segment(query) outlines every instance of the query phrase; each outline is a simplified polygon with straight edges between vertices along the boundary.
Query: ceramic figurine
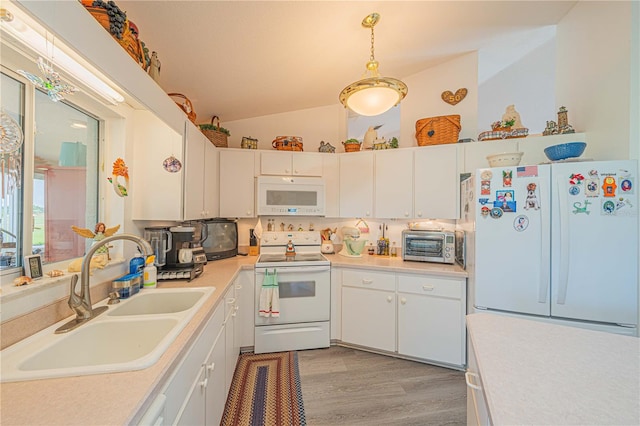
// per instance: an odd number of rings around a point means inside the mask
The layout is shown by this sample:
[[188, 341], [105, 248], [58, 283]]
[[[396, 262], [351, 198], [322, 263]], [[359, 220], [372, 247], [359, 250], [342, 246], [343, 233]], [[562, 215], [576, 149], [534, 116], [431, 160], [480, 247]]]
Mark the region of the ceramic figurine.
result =
[[[89, 229], [85, 228], [80, 228], [75, 226], [71, 226], [72, 230], [79, 235], [86, 238], [92, 238], [95, 243], [100, 241], [107, 237], [114, 235], [119, 229], [121, 225], [117, 225], [113, 227], [107, 228], [104, 223], [100, 222], [95, 225], [95, 232], [93, 232]], [[96, 251], [95, 255], [105, 255], [109, 258], [108, 252], [108, 248], [106, 245], [101, 247]]]
[[160, 71], [161, 67], [161, 63], [157, 56], [157, 52], [153, 51], [152, 54], [150, 62], [149, 70], [149, 74], [153, 80], [157, 83], [159, 83]]
[[330, 144], [331, 143], [326, 143], [323, 141], [321, 141], [318, 150], [320, 152], [324, 152], [335, 153], [335, 149], [337, 149]]

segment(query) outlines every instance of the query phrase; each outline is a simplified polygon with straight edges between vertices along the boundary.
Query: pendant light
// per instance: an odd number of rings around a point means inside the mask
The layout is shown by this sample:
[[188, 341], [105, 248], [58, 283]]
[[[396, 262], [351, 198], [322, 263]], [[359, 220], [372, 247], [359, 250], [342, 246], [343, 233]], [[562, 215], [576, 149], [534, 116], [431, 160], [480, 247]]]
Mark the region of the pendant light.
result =
[[371, 40], [370, 59], [366, 65], [366, 70], [362, 79], [351, 84], [342, 90], [339, 96], [340, 102], [346, 107], [363, 116], [373, 116], [381, 114], [400, 103], [400, 102], [406, 95], [408, 91], [407, 85], [397, 79], [379, 76], [378, 67], [379, 63], [375, 60], [374, 53], [374, 27], [378, 22], [381, 16], [377, 13], [372, 13], [364, 18], [362, 22], [362, 26], [371, 29]]

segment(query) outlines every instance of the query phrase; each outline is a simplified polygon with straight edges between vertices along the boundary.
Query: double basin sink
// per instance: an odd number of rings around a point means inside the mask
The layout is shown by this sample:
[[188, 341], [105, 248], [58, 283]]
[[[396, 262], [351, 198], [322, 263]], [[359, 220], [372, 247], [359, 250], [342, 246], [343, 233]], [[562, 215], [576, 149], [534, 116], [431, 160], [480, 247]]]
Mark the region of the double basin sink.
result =
[[[1, 382], [7, 382], [139, 370], [154, 365], [208, 298], [215, 291], [215, 287], [193, 288], [145, 289], [139, 293], [114, 305], [110, 305], [107, 311], [66, 334], [54, 334], [55, 329], [61, 324], [56, 324], [0, 352], [1, 362]], [[94, 307], [106, 305], [105, 300]]]

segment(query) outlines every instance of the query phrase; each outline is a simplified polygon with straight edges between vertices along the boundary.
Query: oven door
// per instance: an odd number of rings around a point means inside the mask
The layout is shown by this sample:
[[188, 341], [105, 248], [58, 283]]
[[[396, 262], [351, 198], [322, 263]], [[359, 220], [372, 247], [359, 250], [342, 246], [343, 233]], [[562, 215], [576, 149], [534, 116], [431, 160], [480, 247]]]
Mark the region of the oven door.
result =
[[[280, 324], [286, 324], [321, 321], [328, 321], [330, 317], [330, 266], [289, 266], [272, 268], [256, 267], [255, 272], [255, 297], [254, 314], [256, 326]], [[278, 284], [280, 317], [264, 317], [259, 315], [260, 299], [266, 269], [271, 273], [275, 270]]]

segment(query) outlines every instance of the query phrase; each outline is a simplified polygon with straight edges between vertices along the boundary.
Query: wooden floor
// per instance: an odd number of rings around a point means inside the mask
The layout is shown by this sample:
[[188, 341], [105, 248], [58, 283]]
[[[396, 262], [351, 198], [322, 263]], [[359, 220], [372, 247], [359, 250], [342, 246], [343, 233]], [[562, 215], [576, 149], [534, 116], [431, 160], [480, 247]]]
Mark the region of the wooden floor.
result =
[[332, 345], [332, 348], [298, 351], [298, 357], [306, 419], [308, 426], [335, 425], [466, 425], [466, 386], [463, 372]]

